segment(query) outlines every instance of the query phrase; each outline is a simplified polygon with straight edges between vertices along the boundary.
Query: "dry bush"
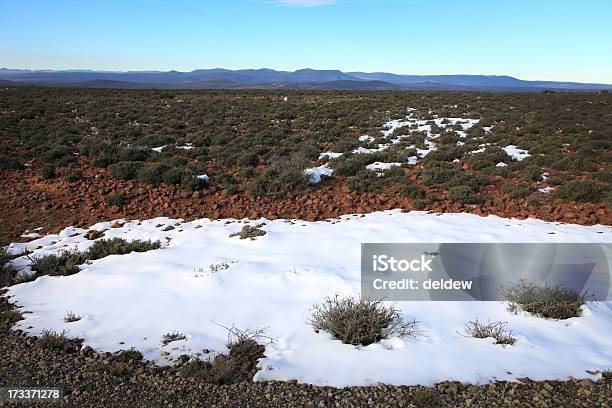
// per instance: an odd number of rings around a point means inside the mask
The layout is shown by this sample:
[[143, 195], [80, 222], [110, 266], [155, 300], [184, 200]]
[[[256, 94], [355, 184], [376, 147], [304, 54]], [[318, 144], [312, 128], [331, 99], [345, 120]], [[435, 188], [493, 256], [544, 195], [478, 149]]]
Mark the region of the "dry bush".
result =
[[373, 300], [362, 298], [357, 300], [352, 297], [341, 298], [337, 295], [332, 298], [326, 298], [322, 304], [313, 305], [313, 312], [309, 322], [316, 330], [325, 330], [344, 343], [365, 346], [379, 341], [394, 335], [403, 336], [413, 336], [417, 334], [417, 321], [405, 321], [398, 310], [393, 306], [387, 306], [380, 300]]
[[507, 322], [495, 321], [497, 322], [489, 322], [486, 324], [481, 323], [476, 319], [465, 324], [464, 329], [464, 334], [461, 335], [477, 338], [495, 338], [496, 344], [507, 345], [511, 345], [515, 343], [516, 339], [513, 335], [512, 331], [506, 330]]
[[501, 292], [509, 303], [509, 310], [515, 313], [521, 310], [541, 317], [559, 319], [567, 319], [573, 317], [581, 316], [581, 308], [587, 301], [589, 296], [585, 294], [578, 294], [575, 290], [566, 288], [560, 286], [540, 285], [522, 280], [502, 288]]

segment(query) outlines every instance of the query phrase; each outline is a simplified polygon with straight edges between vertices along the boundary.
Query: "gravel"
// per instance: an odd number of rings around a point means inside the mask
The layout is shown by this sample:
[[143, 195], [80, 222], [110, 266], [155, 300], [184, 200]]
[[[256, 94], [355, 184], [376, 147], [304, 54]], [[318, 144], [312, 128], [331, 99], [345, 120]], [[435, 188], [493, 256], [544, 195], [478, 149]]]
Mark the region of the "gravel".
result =
[[[607, 374], [597, 382], [586, 380], [556, 381], [532, 381], [526, 378], [518, 382], [499, 382], [483, 385], [471, 385], [446, 381], [433, 387], [380, 385], [367, 387], [352, 387], [341, 389], [288, 382], [244, 382], [221, 386], [204, 383], [195, 379], [182, 377], [175, 368], [156, 366], [148, 362], [120, 359], [109, 353], [99, 353], [76, 342], [69, 342], [62, 348], [45, 348], [37, 338], [10, 329], [15, 317], [11, 310], [12, 306], [5, 297], [0, 297], [0, 386], [62, 386], [66, 392], [62, 403], [51, 406], [99, 407], [490, 407], [612, 407], [612, 376]], [[21, 406], [49, 404], [48, 403], [18, 403]], [[7, 402], [0, 402], [0, 406], [9, 406]]]

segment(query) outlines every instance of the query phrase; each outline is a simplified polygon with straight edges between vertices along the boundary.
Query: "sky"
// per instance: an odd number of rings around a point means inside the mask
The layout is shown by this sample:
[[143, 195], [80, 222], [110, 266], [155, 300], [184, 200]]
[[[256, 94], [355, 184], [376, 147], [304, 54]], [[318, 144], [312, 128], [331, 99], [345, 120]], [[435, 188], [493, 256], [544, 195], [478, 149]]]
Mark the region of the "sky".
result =
[[269, 68], [291, 71], [304, 68], [408, 74], [468, 74], [511, 75], [522, 79], [612, 83], [612, 1], [608, 0], [306, 0], [90, 0], [0, 0], [0, 67], [36, 69], [155, 70], [189, 71], [200, 68]]

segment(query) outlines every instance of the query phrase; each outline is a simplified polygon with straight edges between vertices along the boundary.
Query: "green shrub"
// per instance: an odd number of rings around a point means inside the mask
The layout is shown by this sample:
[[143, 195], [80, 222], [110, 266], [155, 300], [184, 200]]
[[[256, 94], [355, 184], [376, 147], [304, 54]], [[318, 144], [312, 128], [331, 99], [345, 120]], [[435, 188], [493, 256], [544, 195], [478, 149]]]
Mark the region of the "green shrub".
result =
[[160, 241], [149, 241], [151, 240], [143, 241], [139, 240], [127, 241], [121, 238], [113, 238], [111, 239], [104, 239], [96, 240], [90, 247], [86, 253], [87, 259], [92, 260], [100, 259], [110, 255], [124, 255], [133, 252], [145, 252], [158, 249], [161, 247]]
[[132, 161], [128, 162], [124, 161], [109, 165], [108, 168], [110, 174], [113, 178], [121, 180], [131, 180], [136, 178], [140, 170], [143, 166], [143, 163], [139, 161]]
[[564, 156], [551, 165], [555, 170], [569, 171], [575, 174], [584, 171], [590, 171], [594, 170], [594, 165], [589, 157], [569, 156]]
[[572, 289], [565, 288], [560, 286], [538, 285], [522, 280], [501, 289], [501, 292], [509, 303], [509, 310], [515, 313], [520, 310], [527, 312], [534, 315], [547, 318], [564, 319], [580, 316], [581, 312], [581, 307], [586, 303], [588, 296], [579, 294]]
[[156, 186], [162, 183], [164, 175], [168, 168], [165, 164], [159, 163], [154, 163], [152, 164], [147, 164], [141, 167], [137, 172], [137, 179], [145, 183], [151, 184]]
[[69, 166], [64, 173], [64, 178], [69, 182], [75, 182], [83, 179], [83, 173], [81, 169], [79, 167], [75, 166]]
[[469, 161], [470, 165], [473, 170], [481, 170], [489, 168], [496, 168], [497, 163], [504, 162], [508, 162], [510, 158], [505, 151], [500, 148], [496, 146], [486, 146], [484, 151], [479, 153], [475, 153], [469, 156]]
[[359, 171], [356, 175], [352, 176], [347, 179], [347, 184], [348, 188], [352, 191], [368, 192], [372, 192], [377, 191], [380, 187], [381, 182], [381, 178], [377, 176], [375, 172], [368, 170], [363, 170]]
[[474, 195], [473, 189], [469, 186], [464, 185], [462, 186], [457, 186], [451, 187], [448, 191], [447, 196], [449, 200], [463, 204], [476, 204], [480, 202], [479, 198]]
[[610, 171], [600, 171], [592, 173], [593, 178], [598, 181], [600, 182], [607, 183], [612, 183], [612, 172]]
[[120, 206], [124, 204], [124, 196], [120, 193], [114, 193], [107, 195], [104, 199], [105, 204], [108, 206]]
[[431, 167], [427, 167], [420, 173], [420, 178], [423, 183], [428, 186], [439, 186], [448, 182], [460, 176], [461, 171], [457, 167], [450, 165], [453, 167], [437, 167], [439, 166]]
[[561, 185], [555, 189], [554, 193], [556, 197], [569, 200], [583, 202], [600, 202], [604, 197], [606, 193], [606, 188], [603, 186], [590, 181], [585, 181], [575, 180]]
[[185, 364], [180, 367], [179, 371], [183, 377], [188, 377], [195, 378], [206, 383], [218, 385], [227, 385], [247, 381], [252, 381], [254, 375], [257, 371], [257, 363], [259, 359], [263, 357], [265, 348], [252, 339], [243, 339], [229, 345], [229, 354], [218, 354], [213, 360], [203, 360], [198, 357], [193, 358]]
[[329, 163], [333, 170], [336, 175], [341, 176], [351, 176], [355, 175], [359, 172], [364, 170], [364, 168], [367, 164], [367, 160], [365, 159], [365, 155], [361, 154], [357, 154], [353, 155], [347, 155], [336, 158], [330, 159]]
[[8, 264], [11, 259], [10, 253], [8, 251], [6, 247], [2, 246], [0, 242], [0, 288], [12, 285], [17, 274], [17, 272], [11, 268], [10, 268]]
[[127, 350], [122, 350], [118, 352], [115, 356], [115, 360], [121, 362], [128, 362], [132, 361], [133, 362], [141, 361], [143, 358], [143, 356], [141, 352], [132, 347], [133, 348], [131, 348]]
[[435, 201], [429, 198], [415, 198], [417, 199], [413, 199], [413, 203], [412, 204], [415, 210], [422, 210], [426, 208], [426, 207], [434, 202]]
[[542, 179], [542, 172], [540, 168], [536, 166], [530, 165], [521, 170], [520, 174], [522, 178], [528, 181], [533, 182], [541, 181]]
[[400, 195], [414, 199], [421, 199], [425, 198], [425, 192], [418, 185], [411, 183], [409, 184], [405, 184], [400, 187], [399, 192]]
[[304, 167], [292, 163], [288, 163], [284, 166], [280, 164], [266, 168], [262, 174], [252, 183], [248, 187], [249, 191], [254, 195], [267, 195], [275, 197], [279, 197], [291, 192], [295, 192], [303, 189], [309, 185], [309, 176], [304, 173]]
[[68, 276], [79, 272], [79, 265], [86, 261], [85, 255], [75, 250], [68, 250], [53, 254], [47, 255], [32, 259], [31, 269], [36, 272], [36, 276], [48, 275], [53, 276]]
[[513, 198], [522, 198], [527, 196], [533, 192], [533, 188], [526, 184], [507, 184], [503, 186], [502, 191], [509, 195]]
[[71, 344], [71, 340], [66, 336], [67, 331], [58, 332], [47, 330], [43, 330], [41, 337], [39, 339], [39, 343], [42, 347], [47, 348], [58, 350], [65, 350], [66, 346]]
[[18, 170], [23, 168], [24, 167], [16, 158], [2, 154], [1, 156], [0, 154], [0, 169], [5, 170]]
[[407, 336], [413, 336], [417, 334], [415, 321], [405, 321], [398, 310], [391, 306], [385, 306], [381, 300], [371, 300], [362, 298], [357, 300], [351, 297], [340, 298], [337, 294], [334, 298], [326, 298], [322, 304], [313, 305], [313, 312], [309, 322], [316, 330], [323, 330], [331, 334], [336, 338], [347, 344], [358, 345], [367, 345], [375, 343], [392, 335]]
[[56, 170], [55, 166], [48, 164], [50, 165], [44, 165], [41, 169], [41, 177], [45, 180], [53, 179], [56, 175]]

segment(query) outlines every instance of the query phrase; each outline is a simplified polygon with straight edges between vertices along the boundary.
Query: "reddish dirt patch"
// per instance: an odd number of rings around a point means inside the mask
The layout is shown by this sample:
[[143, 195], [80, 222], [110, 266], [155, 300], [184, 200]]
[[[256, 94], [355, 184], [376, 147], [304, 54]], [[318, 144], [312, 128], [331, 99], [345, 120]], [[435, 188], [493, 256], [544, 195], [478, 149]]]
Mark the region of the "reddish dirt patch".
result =
[[[112, 179], [104, 169], [93, 168], [82, 160], [81, 164], [85, 178], [76, 182], [68, 182], [62, 179], [44, 181], [30, 168], [13, 171], [4, 171], [0, 180], [0, 217], [1, 223], [0, 238], [6, 242], [17, 240], [26, 229], [44, 227], [44, 232], [53, 232], [70, 225], [84, 227], [100, 221], [120, 218], [135, 219], [145, 219], [161, 216], [189, 219], [202, 218], [298, 218], [312, 221], [336, 217], [344, 214], [369, 212], [397, 208], [412, 210], [413, 206], [411, 200], [384, 189], [378, 193], [361, 193], [348, 191], [342, 180], [333, 178], [317, 187], [285, 198], [254, 197], [248, 193], [229, 194], [218, 190], [213, 186], [204, 191], [192, 192], [182, 190], [176, 186], [152, 186], [134, 181], [120, 181]], [[481, 215], [496, 215], [523, 219], [528, 217], [586, 225], [601, 224], [612, 225], [612, 218], [609, 211], [603, 204], [577, 203], [560, 200], [550, 195], [543, 195], [543, 205], [532, 207], [523, 199], [512, 199], [500, 192], [497, 186], [485, 186], [482, 196], [487, 198], [482, 205], [463, 205], [447, 201], [441, 201], [425, 209], [436, 212], [466, 212]], [[118, 192], [124, 196], [124, 204], [120, 206], [109, 206], [104, 203], [104, 196]], [[445, 195], [435, 190], [429, 190], [441, 197]]]

